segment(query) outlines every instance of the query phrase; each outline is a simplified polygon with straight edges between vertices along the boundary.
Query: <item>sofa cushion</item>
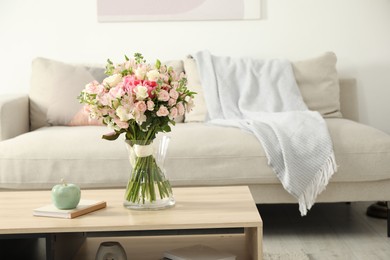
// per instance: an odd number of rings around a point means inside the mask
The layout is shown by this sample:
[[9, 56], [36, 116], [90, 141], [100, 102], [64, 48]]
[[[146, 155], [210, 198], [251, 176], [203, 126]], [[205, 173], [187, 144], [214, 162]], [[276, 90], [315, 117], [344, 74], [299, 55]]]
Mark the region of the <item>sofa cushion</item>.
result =
[[[55, 126], [57, 127], [47, 127], [0, 142], [0, 188], [49, 189], [62, 178], [78, 184], [82, 187], [96, 188], [113, 187], [124, 187], [128, 180], [130, 166], [122, 137], [115, 141], [101, 140], [101, 135], [110, 131], [105, 127], [98, 126], [70, 127]], [[232, 185], [281, 184], [267, 163], [267, 159], [261, 145], [252, 134], [236, 128], [214, 126], [201, 123], [188, 123], [186, 124], [177, 124], [168, 135], [172, 136], [168, 151], [168, 156], [165, 167], [172, 184], [176, 186], [211, 185]], [[376, 129], [345, 119], [332, 118], [326, 120], [334, 145], [338, 170], [329, 182], [356, 182], [390, 180], [390, 136]]]
[[76, 98], [87, 83], [95, 79], [101, 81], [104, 77], [104, 67], [95, 67], [80, 65], [73, 65], [45, 58], [35, 58], [32, 63], [31, 85], [29, 94], [30, 102], [30, 119], [31, 129], [34, 130], [40, 127], [51, 125], [66, 125], [82, 107]]
[[[310, 110], [318, 111], [324, 118], [341, 117], [340, 106], [340, 92], [338, 76], [336, 65], [337, 59], [335, 54], [331, 52], [328, 52], [318, 57], [301, 61], [292, 62], [292, 65], [295, 77], [303, 98], [306, 104]], [[195, 106], [192, 113], [187, 114], [184, 122], [202, 122], [206, 117], [207, 113], [207, 109], [204, 97], [204, 94], [196, 62], [193, 58], [189, 57], [184, 60], [184, 68], [188, 78], [188, 88], [198, 93], [195, 98], [194, 101]]]
[[336, 157], [336, 162], [338, 166], [338, 172], [332, 177], [331, 182], [354, 182], [374, 181], [390, 179], [390, 136], [383, 132], [370, 126], [355, 122], [350, 120], [338, 118], [330, 118], [326, 120], [333, 143]]
[[318, 111], [324, 118], [341, 117], [340, 106], [340, 94], [338, 74], [336, 68], [337, 59], [335, 54], [331, 52], [328, 52], [316, 58], [292, 62], [292, 65], [295, 77], [303, 98], [305, 102], [310, 110]]
[[101, 139], [102, 134], [109, 132], [108, 127], [96, 126], [85, 126], [75, 127], [54, 126], [50, 127], [43, 127], [37, 130], [19, 136], [15, 138], [0, 142], [0, 188], [41, 189], [49, 189], [63, 178], [69, 182], [79, 184], [83, 187], [113, 187], [124, 186], [129, 174], [129, 163], [127, 159], [127, 152], [122, 140], [110, 141]]

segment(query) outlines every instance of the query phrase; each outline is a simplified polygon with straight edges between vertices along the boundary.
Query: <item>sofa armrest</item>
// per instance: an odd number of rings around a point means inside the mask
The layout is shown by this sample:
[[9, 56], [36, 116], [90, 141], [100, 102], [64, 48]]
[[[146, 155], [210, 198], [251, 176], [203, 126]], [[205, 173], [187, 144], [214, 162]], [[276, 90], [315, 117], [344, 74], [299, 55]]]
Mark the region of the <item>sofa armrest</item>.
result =
[[12, 95], [1, 95], [0, 98], [0, 141], [15, 137], [21, 134], [25, 133], [29, 131], [29, 99], [27, 94], [16, 94]]

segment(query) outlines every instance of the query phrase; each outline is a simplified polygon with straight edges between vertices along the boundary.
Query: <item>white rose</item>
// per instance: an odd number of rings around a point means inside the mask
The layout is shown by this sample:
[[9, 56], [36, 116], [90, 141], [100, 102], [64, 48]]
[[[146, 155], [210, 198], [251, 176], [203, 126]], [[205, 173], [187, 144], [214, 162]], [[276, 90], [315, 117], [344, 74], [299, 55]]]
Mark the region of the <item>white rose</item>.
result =
[[110, 87], [114, 87], [115, 86], [120, 82], [122, 78], [121, 74], [113, 74], [113, 75], [108, 77], [103, 80], [103, 83], [109, 85]]
[[145, 100], [149, 95], [148, 96], [148, 91], [147, 87], [140, 85], [138, 85], [135, 90], [136, 95], [136, 99], [140, 101]]
[[134, 73], [135, 73], [136, 78], [139, 80], [144, 80], [146, 73], [146, 69], [143, 67], [140, 67], [136, 68]]
[[146, 73], [148, 74], [146, 74], [148, 79], [152, 81], [157, 81], [159, 78], [160, 74], [158, 70], [150, 70], [150, 71]]

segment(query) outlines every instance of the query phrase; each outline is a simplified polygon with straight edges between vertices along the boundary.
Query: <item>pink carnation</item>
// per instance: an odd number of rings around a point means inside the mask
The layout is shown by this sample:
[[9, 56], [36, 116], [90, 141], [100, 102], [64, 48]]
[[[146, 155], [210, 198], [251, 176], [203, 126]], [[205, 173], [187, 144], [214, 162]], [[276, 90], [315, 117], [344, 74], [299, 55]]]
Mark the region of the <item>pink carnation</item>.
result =
[[110, 106], [111, 104], [111, 95], [108, 93], [104, 93], [102, 94], [101, 94], [96, 97], [99, 102], [104, 106]]
[[121, 98], [125, 93], [121, 85], [117, 85], [119, 86], [114, 87], [109, 90], [110, 95], [114, 98]]
[[104, 91], [104, 87], [101, 85], [95, 80], [89, 83], [85, 86], [85, 92], [89, 94], [97, 94], [102, 92], [102, 88]]
[[122, 80], [123, 84], [122, 86], [125, 92], [129, 93], [133, 93], [133, 90], [136, 86], [141, 84], [143, 82], [140, 80], [136, 80], [134, 76], [124, 76]]

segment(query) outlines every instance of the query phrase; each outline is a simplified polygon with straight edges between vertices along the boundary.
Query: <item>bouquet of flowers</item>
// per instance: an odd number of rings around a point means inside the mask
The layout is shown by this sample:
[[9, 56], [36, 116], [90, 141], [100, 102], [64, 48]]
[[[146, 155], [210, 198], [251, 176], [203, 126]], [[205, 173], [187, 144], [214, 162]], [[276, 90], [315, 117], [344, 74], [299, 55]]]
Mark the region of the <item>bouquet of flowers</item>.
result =
[[193, 104], [194, 93], [186, 88], [187, 81], [184, 73], [176, 73], [172, 67], [168, 67], [157, 60], [154, 65], [148, 64], [140, 53], [135, 53], [132, 59], [125, 56], [125, 62], [115, 65], [108, 59], [105, 72], [107, 76], [102, 83], [93, 81], [86, 85], [79, 97], [80, 102], [85, 104], [84, 109], [92, 119], [100, 120], [114, 131], [101, 137], [108, 140], [116, 140], [122, 133], [136, 157], [130, 158], [133, 171], [127, 187], [125, 200], [136, 203], [152, 202], [156, 200], [156, 188], [161, 199], [172, 195], [170, 184], [163, 176], [160, 168], [157, 164], [155, 159], [149, 152], [141, 151], [142, 156], [136, 153], [140, 147], [136, 149], [135, 145], [149, 147], [158, 133], [171, 131], [171, 125], [175, 125], [175, 117], [183, 116], [186, 111], [190, 111]]

